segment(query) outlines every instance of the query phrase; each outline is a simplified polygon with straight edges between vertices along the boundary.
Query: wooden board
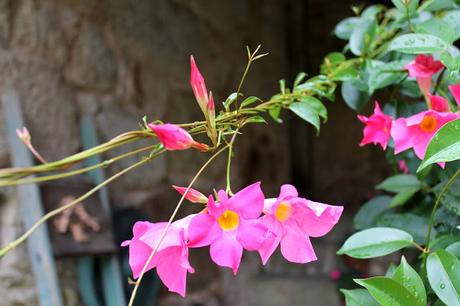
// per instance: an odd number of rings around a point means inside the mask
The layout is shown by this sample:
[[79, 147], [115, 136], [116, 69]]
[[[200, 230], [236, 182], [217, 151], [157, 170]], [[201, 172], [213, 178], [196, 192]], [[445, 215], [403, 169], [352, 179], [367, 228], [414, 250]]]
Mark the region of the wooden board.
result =
[[[112, 253], [116, 251], [116, 247], [114, 243], [114, 239], [111, 219], [102, 205], [98, 193], [95, 193], [81, 203], [70, 209], [56, 216], [49, 221], [48, 226], [55, 256], [79, 256]], [[70, 201], [76, 199], [90, 190], [95, 186], [83, 180], [73, 180], [71, 181], [62, 181], [43, 184], [41, 189], [42, 199], [44, 206], [46, 212], [53, 210]]]

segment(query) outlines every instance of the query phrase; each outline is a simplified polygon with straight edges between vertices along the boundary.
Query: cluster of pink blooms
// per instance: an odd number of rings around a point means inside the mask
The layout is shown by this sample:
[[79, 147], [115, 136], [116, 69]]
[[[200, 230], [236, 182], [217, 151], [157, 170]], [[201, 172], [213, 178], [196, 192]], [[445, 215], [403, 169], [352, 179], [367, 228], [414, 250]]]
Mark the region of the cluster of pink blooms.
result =
[[[123, 242], [122, 246], [129, 246], [129, 262], [134, 278], [138, 278], [155, 248], [157, 250], [146, 270], [155, 268], [161, 280], [170, 291], [185, 295], [187, 273], [194, 273], [194, 269], [189, 261], [189, 252], [190, 248], [209, 247], [211, 260], [219, 266], [231, 268], [235, 275], [238, 270], [244, 251], [257, 251], [260, 255], [262, 263], [266, 264], [270, 257], [280, 245], [282, 255], [289, 261], [295, 263], [307, 263], [317, 259], [309, 238], [326, 235], [338, 221], [343, 211], [343, 206], [334, 206], [315, 202], [299, 197], [296, 188], [290, 185], [282, 185], [278, 198], [266, 199], [262, 191], [260, 181], [248, 186], [231, 196], [221, 189], [215, 196], [211, 195], [207, 197], [197, 190], [172, 186], [190, 202], [205, 204], [200, 213], [190, 215], [171, 224], [163, 236], [167, 223], [136, 222], [133, 228], [133, 239]], [[167, 150], [182, 150], [190, 148], [206, 150], [208, 146], [196, 142], [186, 130], [172, 124], [148, 125]], [[213, 116], [214, 106], [211, 94], [207, 95], [204, 81], [192, 57], [191, 62], [192, 66], [191, 83], [196, 98], [207, 119]]]
[[[394, 119], [390, 116], [383, 113], [377, 101], [375, 103], [374, 113], [369, 117], [358, 115], [358, 119], [365, 124], [364, 135], [360, 145], [370, 144], [368, 143], [379, 144], [385, 150], [391, 137], [394, 142], [394, 153], [396, 154], [412, 148], [417, 157], [423, 161], [428, 144], [436, 132], [445, 124], [460, 117], [460, 113], [458, 109], [460, 106], [460, 84], [448, 86], [450, 91], [455, 100], [457, 105], [452, 107], [447, 99], [441, 96], [431, 94], [432, 78], [437, 73], [443, 68], [443, 64], [439, 61], [434, 60], [432, 56], [419, 55], [411, 62], [405, 66], [405, 70], [407, 70], [410, 77], [415, 77], [420, 89], [428, 103], [429, 109], [406, 118], [402, 117]], [[405, 173], [408, 168], [400, 164], [400, 165]], [[439, 165], [444, 167], [444, 162]]]

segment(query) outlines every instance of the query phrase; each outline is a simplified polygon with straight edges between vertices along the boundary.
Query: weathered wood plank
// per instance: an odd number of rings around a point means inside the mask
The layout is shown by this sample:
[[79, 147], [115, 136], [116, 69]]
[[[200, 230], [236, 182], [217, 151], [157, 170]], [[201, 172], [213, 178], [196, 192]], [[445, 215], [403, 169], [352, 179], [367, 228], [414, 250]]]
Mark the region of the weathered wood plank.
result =
[[[62, 306], [63, 304], [58, 278], [47, 229], [47, 225], [43, 224], [27, 240], [28, 252], [31, 262], [36, 284], [39, 294], [39, 301], [41, 306]], [[3, 108], [9, 144], [10, 143], [12, 163], [14, 167], [27, 167], [35, 165], [29, 151], [19, 139], [16, 134], [16, 129], [24, 126], [23, 118], [20, 107], [20, 101], [16, 91], [8, 91], [2, 95]], [[21, 212], [25, 227], [29, 228], [44, 215], [39, 190], [36, 184], [26, 184], [17, 187]]]

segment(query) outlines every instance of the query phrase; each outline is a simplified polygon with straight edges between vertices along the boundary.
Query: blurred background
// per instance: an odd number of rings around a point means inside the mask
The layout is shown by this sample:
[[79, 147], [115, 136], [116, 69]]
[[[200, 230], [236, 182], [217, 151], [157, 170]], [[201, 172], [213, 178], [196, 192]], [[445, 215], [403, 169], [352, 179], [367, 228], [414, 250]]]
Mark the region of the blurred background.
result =
[[[245, 47], [262, 44], [262, 51], [271, 53], [254, 65], [243, 88], [245, 95], [254, 95], [265, 99], [278, 92], [278, 80], [284, 78], [290, 83], [298, 72], [304, 71], [312, 76], [317, 74], [323, 57], [329, 52], [343, 49], [343, 43], [332, 35], [335, 24], [354, 13], [349, 7], [357, 1], [291, 0], [194, 0], [0, 0], [0, 92], [13, 88], [19, 93], [27, 126], [37, 149], [49, 160], [55, 160], [81, 150], [80, 121], [84, 115], [94, 120], [100, 141], [105, 141], [123, 132], [136, 129], [143, 116], [175, 123], [201, 120], [201, 115], [189, 85], [189, 54], [194, 55], [207, 84], [219, 102], [236, 90], [247, 60]], [[315, 201], [345, 206], [345, 214], [333, 232], [324, 238], [312, 239], [319, 261], [305, 265], [288, 264], [277, 255], [263, 268], [257, 254], [245, 254], [239, 275], [234, 278], [229, 270], [219, 269], [212, 263], [206, 250], [192, 252], [191, 261], [197, 272], [188, 278], [188, 295], [184, 300], [160, 287], [155, 305], [220, 305], [249, 306], [302, 305], [329, 306], [342, 305], [337, 283], [355, 266], [334, 254], [348, 233], [352, 230], [350, 215], [374, 193], [373, 187], [388, 173], [382, 152], [372, 147], [358, 147], [363, 131], [355, 113], [342, 103], [338, 90], [336, 103], [326, 102], [330, 117], [317, 138], [311, 128], [290, 114], [284, 117], [284, 123], [247, 127], [237, 142], [232, 176], [234, 189], [260, 179], [267, 197], [277, 196], [281, 183], [293, 183], [304, 196]], [[186, 185], [206, 158], [194, 152], [174, 152], [117, 180], [108, 189], [115, 216], [114, 227], [117, 239], [126, 239], [133, 221], [142, 218], [152, 221], [164, 220], [170, 215], [178, 198], [170, 184]], [[0, 306], [38, 305], [37, 290], [27, 254], [27, 248], [23, 246], [0, 260]], [[24, 231], [14, 188], [2, 188], [0, 204], [0, 245], [6, 244]], [[78, 282], [79, 265], [77, 257], [59, 257], [56, 262], [65, 305], [83, 305], [84, 292]], [[213, 187], [224, 187], [224, 157], [200, 178], [196, 187], [205, 193], [211, 192]], [[4, 122], [0, 119], [0, 167], [11, 166]], [[104, 170], [110, 175], [133, 163], [136, 159], [126, 159]], [[183, 214], [196, 211], [196, 207], [187, 204]], [[141, 305], [154, 305], [147, 298]], [[144, 290], [156, 292], [154, 286]], [[0, 105], [0, 118], [5, 117]]]

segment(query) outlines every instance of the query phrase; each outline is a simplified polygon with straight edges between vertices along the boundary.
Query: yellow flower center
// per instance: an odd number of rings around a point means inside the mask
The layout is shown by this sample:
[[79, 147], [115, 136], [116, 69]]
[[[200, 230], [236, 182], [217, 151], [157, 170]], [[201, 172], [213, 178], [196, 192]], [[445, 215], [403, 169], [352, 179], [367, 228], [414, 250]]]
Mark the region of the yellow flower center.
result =
[[281, 222], [284, 222], [290, 217], [292, 208], [291, 209], [291, 205], [287, 202], [281, 202], [275, 212], [275, 215], [277, 219]]
[[219, 216], [218, 220], [217, 220], [219, 225], [223, 230], [228, 231], [234, 230], [238, 227], [239, 223], [239, 217], [237, 213], [231, 210], [226, 210], [224, 213]]
[[435, 116], [431, 115], [426, 115], [422, 120], [419, 125], [420, 129], [425, 132], [433, 132], [436, 130], [437, 126], [437, 120]]

